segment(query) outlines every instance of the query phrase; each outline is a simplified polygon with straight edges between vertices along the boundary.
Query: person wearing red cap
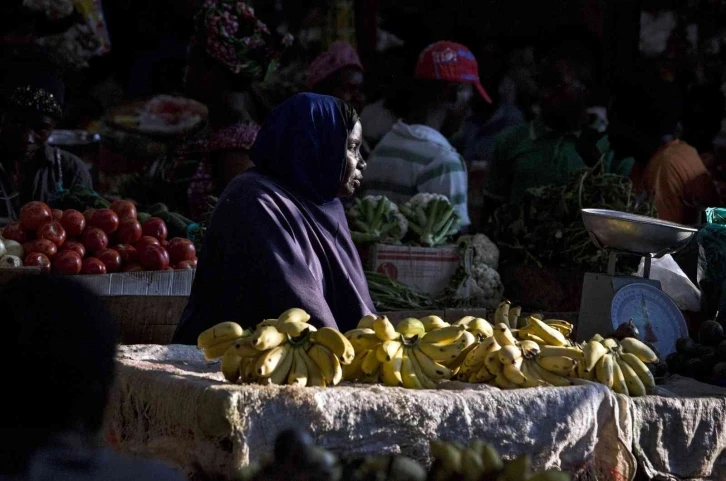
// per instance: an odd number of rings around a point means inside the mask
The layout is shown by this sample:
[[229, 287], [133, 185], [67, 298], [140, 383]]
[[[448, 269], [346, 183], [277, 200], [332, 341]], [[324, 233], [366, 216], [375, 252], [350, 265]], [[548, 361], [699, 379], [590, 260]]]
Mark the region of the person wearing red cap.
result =
[[491, 103], [490, 97], [480, 83], [477, 62], [470, 50], [461, 44], [441, 40], [425, 48], [419, 57], [415, 70], [408, 112], [377, 145], [368, 160], [368, 172], [363, 186], [365, 194], [386, 196], [395, 202], [403, 203], [417, 193], [434, 193], [446, 195], [460, 216], [462, 228], [471, 224], [467, 208], [467, 169], [463, 159], [446, 138], [457, 132], [470, 110], [471, 101], [476, 93]]
[[363, 67], [356, 51], [348, 42], [337, 41], [332, 44], [328, 50], [314, 59], [308, 70], [308, 85], [313, 93], [336, 97], [352, 105], [360, 115], [364, 106], [365, 100], [363, 89], [364, 82]]

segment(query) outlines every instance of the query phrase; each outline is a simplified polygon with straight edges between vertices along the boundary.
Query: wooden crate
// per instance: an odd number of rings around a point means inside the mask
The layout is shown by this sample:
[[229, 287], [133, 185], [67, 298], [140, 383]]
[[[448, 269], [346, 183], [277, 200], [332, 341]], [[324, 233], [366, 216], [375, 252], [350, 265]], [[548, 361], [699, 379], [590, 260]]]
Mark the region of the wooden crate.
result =
[[112, 296], [103, 298], [117, 321], [121, 344], [171, 344], [172, 337], [188, 301], [188, 296]]

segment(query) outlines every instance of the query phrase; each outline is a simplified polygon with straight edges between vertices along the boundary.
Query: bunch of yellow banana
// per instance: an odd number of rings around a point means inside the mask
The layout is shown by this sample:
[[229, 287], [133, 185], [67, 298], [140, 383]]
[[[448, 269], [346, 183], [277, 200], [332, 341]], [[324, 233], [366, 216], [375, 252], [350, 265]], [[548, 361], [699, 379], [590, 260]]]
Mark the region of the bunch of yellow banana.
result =
[[567, 481], [571, 479], [568, 474], [557, 470], [549, 470], [541, 472], [532, 472], [530, 456], [524, 455], [509, 461], [503, 461], [494, 447], [480, 440], [473, 440], [467, 447], [460, 444], [437, 441], [430, 442], [430, 457], [433, 458], [428, 481], [480, 481], [484, 480], [509, 481]]
[[262, 321], [253, 332], [244, 333], [232, 340], [233, 335], [242, 329], [234, 323], [222, 323], [200, 334], [197, 346], [203, 348], [208, 359], [209, 345], [213, 349], [212, 353], [217, 357], [222, 347], [221, 342], [211, 342], [210, 339], [220, 339], [225, 337], [215, 333], [229, 332], [225, 341], [228, 345], [221, 355], [222, 359], [221, 367], [224, 378], [231, 382], [237, 382], [241, 377], [242, 382], [266, 384], [286, 384], [302, 386], [319, 386], [336, 385], [342, 380], [342, 365], [349, 364], [353, 361], [355, 353], [349, 341], [335, 329], [325, 327], [318, 330], [306, 322], [311, 318], [303, 309], [294, 308], [284, 312], [278, 319], [270, 319]]
[[618, 341], [612, 338], [604, 339], [601, 335], [596, 335], [582, 346], [584, 360], [577, 368], [577, 376], [583, 379], [597, 382], [609, 387], [618, 393], [636, 397], [645, 395], [647, 388], [655, 387], [655, 379], [645, 363], [658, 362], [657, 355], [645, 344], [637, 339], [628, 337]]
[[362, 319], [357, 329], [345, 333], [356, 351], [355, 359], [344, 371], [344, 378], [349, 381], [372, 382], [381, 382], [390, 386], [401, 386], [414, 389], [433, 389], [439, 381], [451, 378], [452, 372], [445, 364], [458, 358], [467, 346], [470, 339], [464, 335], [465, 327], [448, 325], [434, 316], [425, 319], [427, 324], [417, 319], [411, 318], [403, 319], [395, 328], [386, 316], [376, 317], [370, 316]]

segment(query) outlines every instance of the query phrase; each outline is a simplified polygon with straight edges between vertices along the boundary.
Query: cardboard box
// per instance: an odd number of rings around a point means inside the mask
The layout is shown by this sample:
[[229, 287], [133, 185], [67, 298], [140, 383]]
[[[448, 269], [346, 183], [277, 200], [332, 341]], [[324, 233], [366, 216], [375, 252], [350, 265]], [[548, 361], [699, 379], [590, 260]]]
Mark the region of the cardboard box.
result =
[[[450, 284], [452, 276], [456, 273], [461, 261], [459, 248], [454, 245], [450, 245], [434, 248], [376, 244], [371, 249], [368, 265], [369, 269], [386, 275], [418, 291], [436, 296], [441, 295]], [[470, 249], [464, 256], [464, 265], [468, 272], [471, 272], [472, 254]], [[468, 284], [465, 284], [464, 288], [458, 292], [461, 297], [468, 297]]]

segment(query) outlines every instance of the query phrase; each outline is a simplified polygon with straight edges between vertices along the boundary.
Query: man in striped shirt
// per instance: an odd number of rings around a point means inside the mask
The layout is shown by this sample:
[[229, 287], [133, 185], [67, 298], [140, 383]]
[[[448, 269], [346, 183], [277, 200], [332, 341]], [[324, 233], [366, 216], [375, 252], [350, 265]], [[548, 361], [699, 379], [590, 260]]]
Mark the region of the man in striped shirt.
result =
[[447, 139], [459, 129], [470, 109], [470, 105], [475, 89], [487, 102], [491, 100], [479, 81], [477, 62], [472, 53], [464, 46], [453, 42], [443, 41], [432, 44], [421, 53], [415, 70], [408, 112], [405, 118], [398, 121], [371, 153], [363, 186], [364, 195], [385, 195], [395, 202], [402, 203], [414, 195], [422, 192], [443, 194], [448, 197], [461, 218], [461, 227], [468, 227], [470, 223], [467, 207], [467, 168], [463, 159]]

